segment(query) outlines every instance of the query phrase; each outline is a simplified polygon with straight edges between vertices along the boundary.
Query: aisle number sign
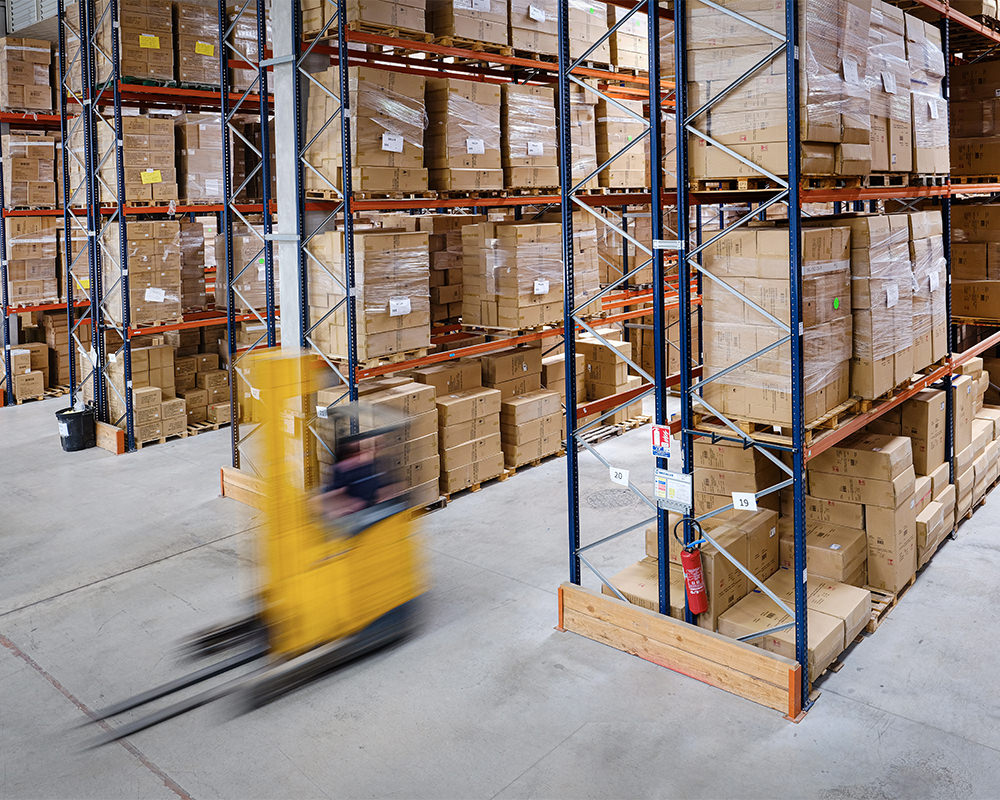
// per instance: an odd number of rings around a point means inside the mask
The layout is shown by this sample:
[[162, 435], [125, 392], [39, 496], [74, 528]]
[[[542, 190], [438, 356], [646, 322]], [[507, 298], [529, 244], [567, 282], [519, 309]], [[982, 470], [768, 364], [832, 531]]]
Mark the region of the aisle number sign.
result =
[[654, 457], [670, 458], [670, 451], [671, 439], [669, 426], [665, 425], [652, 425], [652, 453]]

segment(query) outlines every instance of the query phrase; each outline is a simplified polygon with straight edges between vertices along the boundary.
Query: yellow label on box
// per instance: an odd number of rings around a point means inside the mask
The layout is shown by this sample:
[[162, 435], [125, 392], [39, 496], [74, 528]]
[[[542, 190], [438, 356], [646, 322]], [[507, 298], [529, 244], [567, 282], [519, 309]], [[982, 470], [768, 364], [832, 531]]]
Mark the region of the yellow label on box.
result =
[[214, 56], [214, 45], [209, 43], [198, 41], [195, 45], [195, 53], [210, 56]]
[[142, 184], [154, 184], [162, 182], [161, 170], [147, 170], [141, 173], [141, 180]]
[[140, 48], [151, 49], [160, 49], [160, 44], [159, 37], [155, 35], [145, 34], [139, 34], [139, 44]]
[[78, 279], [78, 284], [81, 289], [89, 289], [90, 287], [89, 277], [83, 277]]

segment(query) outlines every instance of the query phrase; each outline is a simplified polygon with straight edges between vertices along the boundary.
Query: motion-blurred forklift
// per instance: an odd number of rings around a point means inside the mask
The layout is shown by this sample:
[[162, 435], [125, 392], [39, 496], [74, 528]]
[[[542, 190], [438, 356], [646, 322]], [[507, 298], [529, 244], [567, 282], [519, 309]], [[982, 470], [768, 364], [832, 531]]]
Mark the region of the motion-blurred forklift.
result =
[[[259, 402], [255, 402], [263, 480], [265, 522], [259, 533], [259, 588], [254, 598], [257, 611], [238, 621], [201, 632], [183, 644], [183, 651], [196, 658], [236, 651], [220, 661], [96, 713], [95, 722], [106, 720], [250, 664], [249, 671], [122, 725], [106, 729], [101, 742], [118, 740], [229, 694], [236, 695], [244, 708], [255, 708], [327, 672], [406, 636], [415, 628], [419, 601], [425, 585], [413, 514], [394, 473], [394, 449], [404, 440], [406, 420], [357, 404], [320, 408], [325, 435], [315, 438], [315, 399], [323, 371], [321, 362], [313, 357], [272, 350], [252, 357], [249, 384], [259, 391]], [[303, 447], [313, 441], [334, 455], [331, 479], [313, 492], [302, 477]]]

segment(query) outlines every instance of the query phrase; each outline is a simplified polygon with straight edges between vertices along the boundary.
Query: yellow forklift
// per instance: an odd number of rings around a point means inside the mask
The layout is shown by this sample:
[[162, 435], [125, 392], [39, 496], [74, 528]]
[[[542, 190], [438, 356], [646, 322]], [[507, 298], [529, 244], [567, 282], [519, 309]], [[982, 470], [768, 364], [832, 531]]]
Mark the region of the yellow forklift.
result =
[[[218, 662], [95, 713], [105, 731], [99, 743], [120, 739], [227, 695], [236, 695], [244, 708], [254, 708], [354, 659], [402, 639], [416, 627], [419, 601], [425, 589], [424, 571], [415, 536], [414, 514], [394, 474], [394, 451], [403, 440], [406, 421], [357, 405], [330, 408], [323, 428], [330, 433], [320, 444], [334, 454], [331, 480], [317, 492], [307, 488], [302, 477], [303, 445], [313, 433], [307, 423], [322, 376], [322, 361], [273, 349], [251, 357], [251, 383], [261, 394], [256, 403], [265, 491], [264, 524], [259, 533], [259, 589], [253, 600], [257, 610], [242, 620], [201, 632], [182, 644], [184, 653], [196, 658], [236, 651]], [[245, 666], [246, 672], [116, 728], [104, 721]]]

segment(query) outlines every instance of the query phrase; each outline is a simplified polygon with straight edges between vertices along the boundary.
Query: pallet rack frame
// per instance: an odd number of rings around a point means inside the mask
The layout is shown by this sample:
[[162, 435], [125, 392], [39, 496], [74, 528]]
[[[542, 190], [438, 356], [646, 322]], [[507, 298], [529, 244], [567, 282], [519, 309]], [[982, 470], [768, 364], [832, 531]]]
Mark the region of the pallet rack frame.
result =
[[[963, 195], [995, 196], [1000, 185], [984, 183], [920, 187], [891, 187], [852, 189], [800, 189], [797, 20], [796, 0], [786, 0], [784, 33], [766, 30], [761, 25], [709, 0], [692, 0], [774, 36], [776, 48], [759, 65], [738, 78], [712, 100], [692, 112], [687, 105], [686, 49], [688, 0], [673, 3], [675, 18], [675, 45], [677, 168], [678, 241], [663, 244], [678, 251], [678, 284], [684, 286], [701, 277], [723, 284], [698, 263], [697, 257], [708, 245], [743, 225], [777, 202], [789, 208], [789, 250], [790, 318], [785, 337], [766, 349], [788, 342], [791, 352], [791, 446], [777, 446], [749, 435], [706, 403], [699, 390], [713, 378], [696, 379], [686, 365], [700, 363], [700, 353], [694, 352], [691, 333], [693, 305], [681, 296], [681, 414], [672, 427], [680, 433], [683, 473], [693, 473], [693, 440], [705, 435], [751, 446], [780, 465], [788, 477], [757, 494], [758, 498], [789, 486], [793, 489], [794, 559], [794, 609], [774, 598], [795, 620], [778, 628], [795, 627], [795, 662], [789, 665], [788, 716], [795, 720], [811, 705], [811, 677], [808, 672], [805, 553], [804, 487], [806, 462], [930, 385], [946, 390], [945, 454], [954, 480], [952, 373], [968, 360], [1000, 341], [1000, 331], [960, 354], [951, 315], [950, 216], [952, 197]], [[927, 197], [940, 199], [944, 225], [944, 247], [949, 276], [946, 285], [949, 356], [945, 365], [934, 368], [907, 389], [807, 444], [805, 439], [799, 247], [803, 202], [828, 202], [853, 205], [859, 211], [864, 201], [895, 200], [906, 208]], [[775, 58], [785, 58], [788, 157], [788, 180], [770, 174], [716, 142], [697, 127], [698, 117], [764, 64]], [[690, 661], [700, 657], [696, 643], [680, 657], [668, 646], [656, 648], [656, 629], [639, 608], [629, 615], [620, 609], [606, 608], [591, 594], [583, 601], [569, 584], [560, 591], [560, 628], [566, 614], [575, 616], [566, 627], [768, 704], [750, 685], [740, 689], [731, 666]], [[697, 193], [688, 189], [688, 135], [707, 140], [781, 186], [769, 194], [744, 192]], [[946, 102], [954, 31], [962, 31], [965, 44], [973, 37], [983, 37], [992, 49], [1000, 43], [999, 33], [935, 0], [912, 0], [916, 4], [940, 12], [946, 73], [943, 82]], [[719, 230], [704, 240], [701, 231], [701, 205], [730, 200], [748, 202], [751, 212], [727, 225], [720, 210]], [[570, 584], [580, 583], [578, 497], [572, 484], [576, 479], [576, 466], [569, 462]], [[667, 545], [662, 525], [658, 523], [659, 615], [669, 615], [669, 581], [666, 567]], [[711, 537], [695, 530], [694, 522], [732, 508], [731, 504], [705, 515], [683, 514], [684, 544], [709, 542], [725, 553]], [[693, 414], [696, 403], [724, 422], [728, 434], [709, 433], [694, 426]], [[655, 0], [643, 1], [649, 15], [651, 77], [656, 48]], [[671, 645], [692, 631], [672, 630], [672, 620], [662, 620]], [[656, 324], [656, 358], [663, 357], [664, 331]], [[642, 643], [630, 642], [628, 633], [641, 627], [648, 632]], [[775, 455], [782, 449], [791, 454], [792, 468], [783, 467]], [[697, 209], [695, 243], [691, 243], [690, 210]], [[748, 654], [736, 648], [729, 653], [734, 663]], [[726, 369], [735, 369], [766, 351], [762, 351]], [[685, 622], [694, 621], [685, 603]], [[727, 668], [731, 672], [722, 680], [717, 674]], [[560, 20], [560, 37], [566, 34], [564, 21]], [[661, 391], [659, 369], [655, 389]], [[655, 126], [657, 117], [650, 113], [650, 124]], [[768, 594], [755, 578], [747, 576]]]

